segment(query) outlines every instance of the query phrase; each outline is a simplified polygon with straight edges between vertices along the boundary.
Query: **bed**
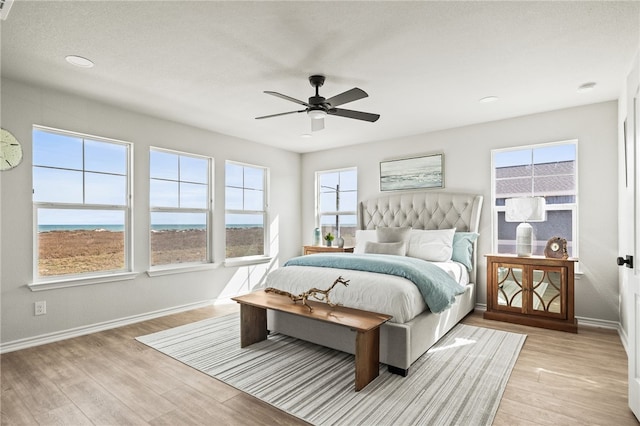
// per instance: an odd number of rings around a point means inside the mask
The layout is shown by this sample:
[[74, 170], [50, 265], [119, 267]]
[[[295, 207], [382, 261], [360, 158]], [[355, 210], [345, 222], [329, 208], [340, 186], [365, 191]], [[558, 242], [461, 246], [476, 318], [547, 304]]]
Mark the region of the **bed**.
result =
[[[380, 362], [386, 364], [391, 372], [406, 376], [412, 363], [424, 353], [463, 318], [475, 309], [476, 249], [480, 214], [483, 199], [482, 195], [427, 191], [384, 195], [359, 203], [355, 254], [346, 253], [325, 255], [313, 254], [290, 259], [284, 266], [271, 272], [265, 281], [265, 287], [272, 287], [298, 295], [312, 287], [323, 289], [329, 287], [338, 276], [349, 280], [349, 287], [337, 285], [331, 293], [331, 301], [345, 306], [393, 315], [393, 319], [382, 326], [380, 332]], [[315, 320], [295, 317], [287, 313], [268, 311], [268, 330], [280, 333], [346, 352], [355, 354], [354, 331]], [[418, 288], [406, 275], [389, 275], [385, 269], [382, 273], [351, 269], [352, 265], [360, 262], [371, 263], [378, 259], [408, 263], [430, 263], [429, 268], [436, 272], [432, 281], [457, 281], [458, 287], [446, 305], [426, 299], [422, 288]], [[450, 245], [449, 260], [439, 258], [446, 255], [440, 243], [442, 239]], [[326, 260], [334, 264], [317, 266]], [[436, 259], [434, 262], [426, 262], [420, 258]]]

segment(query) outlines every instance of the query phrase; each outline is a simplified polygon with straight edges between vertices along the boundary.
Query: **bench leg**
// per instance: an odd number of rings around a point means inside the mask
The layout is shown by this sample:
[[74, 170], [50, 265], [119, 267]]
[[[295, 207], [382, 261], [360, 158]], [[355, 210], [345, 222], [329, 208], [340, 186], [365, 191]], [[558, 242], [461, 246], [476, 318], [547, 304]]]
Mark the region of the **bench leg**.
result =
[[261, 308], [245, 304], [241, 304], [240, 309], [241, 344], [242, 348], [267, 339], [267, 313], [265, 308]]
[[379, 375], [379, 348], [380, 332], [378, 327], [374, 329], [366, 332], [357, 332], [356, 339], [355, 370], [355, 390], [359, 391]]

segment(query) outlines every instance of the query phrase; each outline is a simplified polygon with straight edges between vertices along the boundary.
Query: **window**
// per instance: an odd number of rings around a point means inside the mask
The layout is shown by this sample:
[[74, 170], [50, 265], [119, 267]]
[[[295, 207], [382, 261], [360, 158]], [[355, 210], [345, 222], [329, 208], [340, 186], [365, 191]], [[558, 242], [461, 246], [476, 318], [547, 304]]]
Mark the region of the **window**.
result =
[[36, 245], [34, 260], [34, 275], [36, 280], [45, 280], [62, 276], [95, 276], [107, 273], [130, 271], [131, 240], [130, 235], [131, 202], [130, 185], [130, 144], [123, 142], [41, 127], [33, 127], [33, 199]]
[[329, 231], [337, 237], [343, 237], [346, 246], [355, 246], [355, 233], [357, 225], [357, 168], [350, 168], [323, 172], [317, 172], [316, 177], [317, 187], [316, 191], [317, 197], [317, 221], [323, 238]]
[[533, 254], [542, 255], [547, 240], [555, 235], [567, 239], [569, 256], [577, 257], [577, 219], [578, 215], [577, 140], [492, 151], [493, 179], [493, 193], [494, 249], [499, 253], [515, 253], [515, 238], [517, 223], [505, 221], [505, 199], [513, 197], [534, 196], [543, 196], [546, 202], [547, 219], [543, 222], [532, 222], [533, 232]]
[[225, 173], [225, 206], [226, 244], [226, 258], [233, 258], [268, 255], [265, 250], [267, 214], [267, 169], [262, 167], [248, 165], [227, 161]]
[[151, 267], [155, 266], [188, 263], [205, 263], [210, 261], [209, 226], [211, 214], [210, 178], [211, 158], [152, 148], [150, 154], [150, 251]]

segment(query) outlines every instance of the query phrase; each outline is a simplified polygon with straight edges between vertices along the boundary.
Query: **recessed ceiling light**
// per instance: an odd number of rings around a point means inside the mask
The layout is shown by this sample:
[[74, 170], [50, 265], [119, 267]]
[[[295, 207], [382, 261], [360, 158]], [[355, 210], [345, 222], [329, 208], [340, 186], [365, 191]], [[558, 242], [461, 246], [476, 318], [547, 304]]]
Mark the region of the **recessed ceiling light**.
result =
[[307, 133], [303, 134], [300, 136], [303, 138], [311, 138], [312, 136], [311, 134]]
[[596, 84], [595, 82], [589, 82], [581, 85], [577, 88], [577, 92], [579, 93], [583, 93], [591, 91], [595, 88]]
[[494, 102], [498, 100], [498, 97], [496, 96], [486, 96], [488, 97], [481, 98], [479, 101], [479, 102], [484, 103], [489, 103]]
[[72, 65], [84, 68], [92, 68], [95, 64], [90, 60], [86, 58], [74, 55], [70, 55], [65, 57], [66, 61]]

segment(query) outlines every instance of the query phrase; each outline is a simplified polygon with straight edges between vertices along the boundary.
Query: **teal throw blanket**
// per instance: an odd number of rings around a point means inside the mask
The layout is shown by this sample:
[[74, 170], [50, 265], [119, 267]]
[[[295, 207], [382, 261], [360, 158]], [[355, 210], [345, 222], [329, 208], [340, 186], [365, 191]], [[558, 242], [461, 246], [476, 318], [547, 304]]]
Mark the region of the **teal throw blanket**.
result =
[[376, 254], [349, 254], [335, 253], [333, 254], [316, 254], [296, 257], [287, 261], [283, 266], [306, 266], [336, 268], [371, 272], [398, 276], [410, 280], [417, 286], [430, 310], [435, 313], [444, 312], [455, 300], [455, 296], [464, 293], [464, 287], [455, 281], [449, 274], [439, 267], [426, 261], [410, 257]]

